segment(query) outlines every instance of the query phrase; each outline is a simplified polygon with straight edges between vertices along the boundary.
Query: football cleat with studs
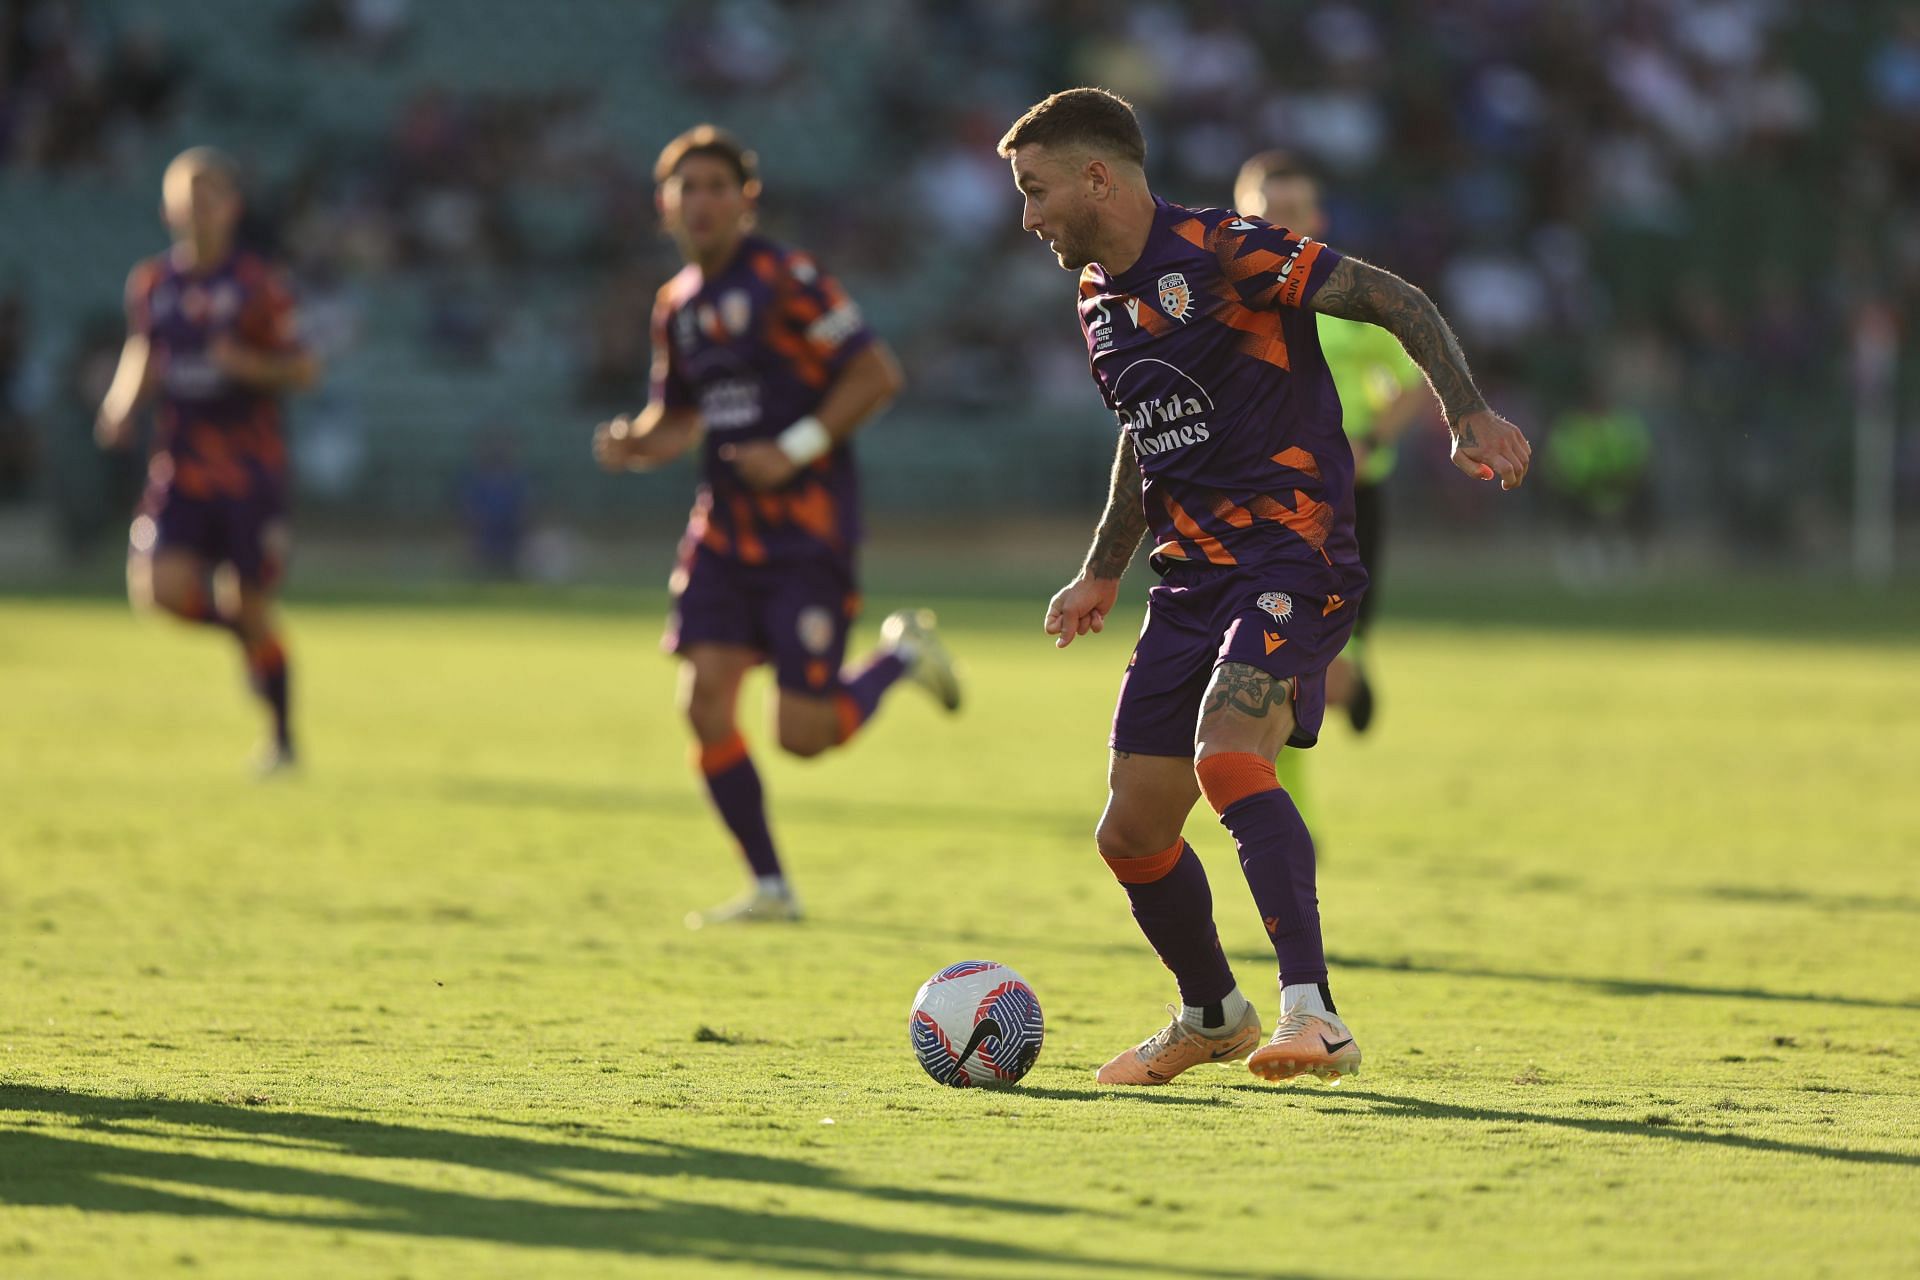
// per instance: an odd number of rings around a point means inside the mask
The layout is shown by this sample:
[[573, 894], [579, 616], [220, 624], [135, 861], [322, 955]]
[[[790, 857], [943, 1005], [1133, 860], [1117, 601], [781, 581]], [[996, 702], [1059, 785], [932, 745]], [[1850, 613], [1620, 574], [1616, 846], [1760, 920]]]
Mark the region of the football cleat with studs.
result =
[[1284, 1081], [1308, 1073], [1332, 1085], [1344, 1077], [1358, 1073], [1362, 1059], [1361, 1051], [1350, 1030], [1338, 1016], [1297, 1009], [1283, 1016], [1268, 1043], [1253, 1052], [1246, 1063], [1250, 1072], [1269, 1081]]
[[958, 711], [962, 700], [962, 690], [956, 665], [939, 636], [936, 616], [930, 609], [897, 610], [883, 621], [880, 634], [881, 648], [897, 651], [907, 663], [907, 676], [927, 691], [949, 712]]
[[1102, 1084], [1148, 1086], [1164, 1085], [1188, 1069], [1210, 1063], [1226, 1064], [1244, 1059], [1259, 1043], [1262, 1030], [1256, 1010], [1249, 1004], [1234, 1029], [1219, 1037], [1205, 1035], [1183, 1024], [1176, 1006], [1167, 1006], [1172, 1018], [1169, 1025], [1135, 1047], [1127, 1049], [1099, 1069], [1095, 1082]]

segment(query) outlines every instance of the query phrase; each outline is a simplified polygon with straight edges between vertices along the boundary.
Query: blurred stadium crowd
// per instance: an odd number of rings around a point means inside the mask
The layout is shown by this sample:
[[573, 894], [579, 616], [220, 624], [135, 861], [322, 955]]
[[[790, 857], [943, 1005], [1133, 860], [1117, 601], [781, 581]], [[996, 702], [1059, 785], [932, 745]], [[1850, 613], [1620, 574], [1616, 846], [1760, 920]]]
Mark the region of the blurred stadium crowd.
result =
[[[697, 118], [727, 123], [761, 149], [769, 230], [810, 247], [843, 279], [903, 355], [912, 388], [867, 446], [875, 508], [1093, 512], [1111, 445], [1069, 309], [1071, 285], [1018, 227], [1018, 204], [993, 142], [1015, 114], [1051, 89], [1090, 82], [1127, 94], [1143, 113], [1157, 188], [1188, 204], [1224, 204], [1240, 161], [1275, 145], [1301, 152], [1325, 175], [1332, 242], [1424, 284], [1454, 322], [1496, 405], [1545, 442], [1544, 484], [1524, 499], [1533, 516], [1644, 537], [1657, 528], [1705, 532], [1747, 552], [1808, 551], [1834, 536], [1850, 499], [1854, 331], [1871, 315], [1912, 315], [1920, 280], [1920, 5], [1779, 0], [1215, 0], [1207, 5], [1103, 0], [730, 0], [636, 5], [610, 0], [178, 0], [3, 0], [0, 20], [0, 498], [51, 497], [75, 546], [118, 521], [125, 486], [86, 454], [85, 427], [118, 341], [118, 282], [134, 258], [158, 248], [157, 173], [168, 156], [190, 141], [226, 145], [251, 173], [250, 235], [288, 255], [333, 376], [295, 415], [296, 454], [311, 507], [402, 518], [539, 502], [590, 518], [629, 502], [589, 470], [583, 441], [594, 415], [643, 395], [652, 290], [677, 266], [654, 226], [649, 168], [658, 144]], [[1487, 510], [1468, 486], [1402, 483], [1397, 502], [1414, 521], [1472, 525]], [[1899, 484], [1920, 495], [1920, 451], [1908, 431]], [[1410, 451], [1412, 471], [1444, 472], [1439, 444]]]

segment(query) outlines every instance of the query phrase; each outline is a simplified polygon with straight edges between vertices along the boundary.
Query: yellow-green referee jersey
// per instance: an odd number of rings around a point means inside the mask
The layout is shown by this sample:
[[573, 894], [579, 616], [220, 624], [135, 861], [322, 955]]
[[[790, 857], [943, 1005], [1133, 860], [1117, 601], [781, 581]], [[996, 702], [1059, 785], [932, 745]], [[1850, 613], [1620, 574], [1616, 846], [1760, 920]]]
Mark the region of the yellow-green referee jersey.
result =
[[[1397, 338], [1380, 326], [1321, 314], [1316, 319], [1320, 343], [1342, 405], [1344, 429], [1349, 438], [1366, 438], [1381, 412], [1406, 389], [1423, 383], [1423, 374], [1404, 351]], [[1390, 474], [1397, 460], [1397, 446], [1374, 446], [1355, 478], [1358, 484], [1379, 484]]]

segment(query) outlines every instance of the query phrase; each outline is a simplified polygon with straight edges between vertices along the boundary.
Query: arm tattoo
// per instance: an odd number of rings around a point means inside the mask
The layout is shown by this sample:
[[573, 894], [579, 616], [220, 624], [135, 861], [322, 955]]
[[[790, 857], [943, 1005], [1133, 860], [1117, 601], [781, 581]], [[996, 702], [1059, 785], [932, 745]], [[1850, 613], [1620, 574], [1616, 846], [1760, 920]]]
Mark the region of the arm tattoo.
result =
[[1116, 579], [1122, 577], [1146, 532], [1147, 524], [1142, 505], [1142, 479], [1136, 463], [1131, 439], [1123, 430], [1114, 461], [1109, 499], [1083, 567], [1083, 574], [1090, 577]]
[[1201, 715], [1202, 721], [1226, 709], [1255, 718], [1264, 718], [1276, 701], [1285, 706], [1293, 685], [1290, 679], [1278, 679], [1248, 664], [1223, 663], [1216, 671], [1204, 697]]
[[[1425, 375], [1442, 405], [1450, 425], [1462, 416], [1488, 407], [1474, 384], [1458, 340], [1425, 292], [1395, 275], [1354, 258], [1342, 258], [1309, 303], [1314, 310], [1335, 316], [1375, 324], [1394, 334]], [[1460, 441], [1469, 446], [1475, 444], [1470, 431]]]

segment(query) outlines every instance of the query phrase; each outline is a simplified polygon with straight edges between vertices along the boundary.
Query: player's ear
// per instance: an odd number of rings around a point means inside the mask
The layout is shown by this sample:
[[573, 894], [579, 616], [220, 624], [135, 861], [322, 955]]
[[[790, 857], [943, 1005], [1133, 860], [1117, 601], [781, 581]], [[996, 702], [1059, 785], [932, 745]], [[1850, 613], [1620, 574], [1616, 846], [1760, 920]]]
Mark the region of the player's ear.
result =
[[1104, 199], [1111, 193], [1113, 186], [1113, 175], [1106, 161], [1097, 156], [1087, 159], [1083, 173], [1083, 177], [1090, 195], [1096, 199]]

